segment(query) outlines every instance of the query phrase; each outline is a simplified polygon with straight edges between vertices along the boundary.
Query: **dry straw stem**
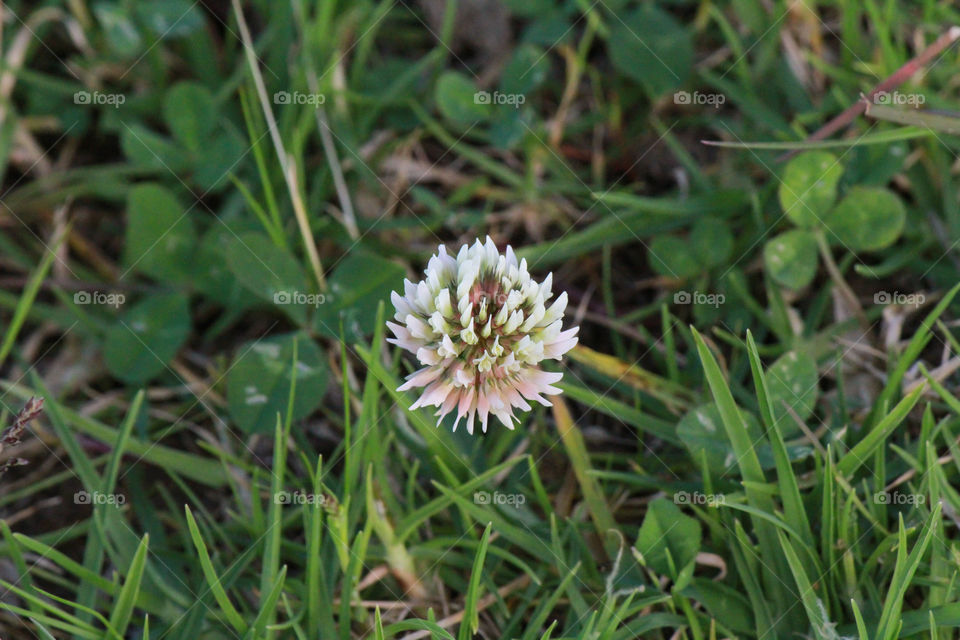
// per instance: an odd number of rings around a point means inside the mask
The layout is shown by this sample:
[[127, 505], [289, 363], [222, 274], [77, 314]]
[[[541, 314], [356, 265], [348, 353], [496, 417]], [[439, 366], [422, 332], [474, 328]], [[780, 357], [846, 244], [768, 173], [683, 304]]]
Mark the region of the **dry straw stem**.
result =
[[296, 163], [293, 157], [286, 153], [269, 100], [264, 81], [258, 65], [253, 42], [239, 0], [233, 0], [233, 7], [236, 14], [246, 56], [269, 131], [290, 195], [295, 215], [307, 255], [320, 289], [325, 291], [327, 287], [319, 255], [309, 227], [307, 213], [296, 177]]

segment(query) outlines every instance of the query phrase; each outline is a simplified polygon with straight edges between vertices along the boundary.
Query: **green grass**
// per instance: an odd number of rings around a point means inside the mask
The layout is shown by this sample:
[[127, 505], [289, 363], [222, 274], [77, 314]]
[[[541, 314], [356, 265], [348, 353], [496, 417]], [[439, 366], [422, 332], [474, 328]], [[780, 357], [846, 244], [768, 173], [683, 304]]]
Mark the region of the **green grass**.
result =
[[[467, 21], [441, 2], [47, 0], [3, 3], [0, 123], [0, 434], [32, 396], [44, 399], [44, 412], [18, 440], [1, 445], [0, 518], [0, 638], [245, 640], [387, 638], [633, 639], [954, 638], [960, 625], [958, 336], [960, 215], [956, 175], [955, 46], [946, 45], [895, 88], [906, 102], [877, 104], [822, 141], [806, 139], [960, 22], [960, 11], [949, 2], [822, 2], [505, 0], [488, 4]], [[471, 436], [410, 407], [416, 396], [396, 389], [417, 364], [385, 341], [391, 293], [419, 276], [440, 243], [452, 251], [488, 234], [571, 297], [564, 326], [580, 325], [580, 345], [560, 363], [562, 396], [521, 416], [520, 426]]]

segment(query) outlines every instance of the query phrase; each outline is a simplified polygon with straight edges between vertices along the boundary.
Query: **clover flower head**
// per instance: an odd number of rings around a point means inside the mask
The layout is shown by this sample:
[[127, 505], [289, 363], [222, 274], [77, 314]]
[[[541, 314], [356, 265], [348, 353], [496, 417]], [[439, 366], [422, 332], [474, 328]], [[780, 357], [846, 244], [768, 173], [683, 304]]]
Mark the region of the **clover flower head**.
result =
[[513, 430], [514, 409], [530, 410], [529, 400], [552, 406], [545, 396], [561, 393], [553, 384], [563, 378], [561, 373], [543, 371], [538, 364], [545, 359], [559, 359], [577, 344], [578, 326], [562, 331], [562, 319], [567, 303], [567, 293], [561, 293], [551, 304], [552, 273], [539, 283], [530, 277], [525, 259], [518, 261], [510, 246], [502, 255], [488, 235], [486, 241], [462, 246], [455, 258], [441, 245], [429, 262], [423, 280], [415, 284], [405, 280], [404, 295], [392, 292], [396, 322], [386, 323], [395, 336], [388, 341], [416, 355], [423, 367], [409, 376], [399, 390], [423, 387], [423, 393], [411, 408], [437, 406], [438, 423], [456, 407], [457, 413], [454, 431], [465, 416], [467, 431], [472, 434], [477, 414], [485, 433], [491, 413], [507, 427]]

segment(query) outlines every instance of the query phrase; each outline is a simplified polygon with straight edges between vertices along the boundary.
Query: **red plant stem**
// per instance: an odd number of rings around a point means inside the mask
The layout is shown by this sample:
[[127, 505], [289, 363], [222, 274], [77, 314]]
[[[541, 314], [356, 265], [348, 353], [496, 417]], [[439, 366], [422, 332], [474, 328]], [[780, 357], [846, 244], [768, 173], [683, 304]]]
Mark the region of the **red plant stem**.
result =
[[[960, 26], [953, 26], [920, 53], [898, 69], [891, 75], [873, 87], [865, 96], [866, 100], [858, 100], [815, 132], [806, 138], [807, 142], [823, 140], [850, 123], [865, 112], [867, 100], [871, 101], [878, 93], [887, 92], [897, 87], [906, 81], [918, 71], [929, 63], [960, 37]], [[798, 150], [793, 150], [777, 158], [782, 161], [793, 156]]]

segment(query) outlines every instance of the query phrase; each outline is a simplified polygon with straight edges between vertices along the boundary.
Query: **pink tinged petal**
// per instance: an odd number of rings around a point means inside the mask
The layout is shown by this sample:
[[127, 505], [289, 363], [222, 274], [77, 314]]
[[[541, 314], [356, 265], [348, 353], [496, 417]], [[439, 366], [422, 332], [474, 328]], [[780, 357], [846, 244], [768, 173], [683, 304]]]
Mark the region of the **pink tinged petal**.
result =
[[524, 380], [516, 382], [516, 388], [526, 399], [535, 401], [545, 406], [551, 406], [547, 400], [540, 395], [540, 389], [531, 381]]
[[434, 348], [423, 347], [416, 352], [416, 356], [421, 363], [428, 365], [436, 365], [443, 361], [443, 359]]
[[[563, 392], [559, 389], [550, 385], [562, 379], [563, 374], [559, 372], [536, 371], [532, 373], [532, 379], [539, 388], [540, 392], [550, 395], [557, 395]], [[548, 404], [547, 406], [553, 406]]]
[[473, 387], [461, 392], [458, 407], [458, 414], [453, 429], [455, 432], [460, 419], [469, 414], [471, 416], [467, 431], [472, 434], [472, 420], [475, 391]]
[[459, 348], [454, 344], [449, 335], [444, 335], [441, 341], [441, 345], [438, 349], [438, 353], [445, 358], [456, 357], [459, 353]]
[[560, 359], [560, 357], [574, 347], [578, 342], [577, 334], [579, 327], [574, 327], [561, 333], [553, 340], [545, 344], [544, 353], [544, 358]]
[[413, 339], [406, 328], [387, 321], [387, 326], [392, 330], [397, 337], [395, 338], [387, 338], [387, 342], [394, 344], [412, 353], [416, 353], [425, 343], [421, 340]]
[[388, 343], [394, 344], [411, 353], [416, 353], [421, 347], [424, 341], [414, 340], [401, 340], [393, 338], [387, 338]]
[[454, 388], [447, 396], [436, 415], [439, 416], [437, 426], [438, 426], [445, 416], [451, 412], [455, 408], [459, 401], [461, 392]]
[[514, 426], [513, 421], [515, 418], [512, 413], [508, 412], [499, 412], [495, 414], [496, 416], [504, 426], [511, 430], [514, 430]]
[[528, 411], [532, 408], [515, 388], [511, 387], [506, 389], [505, 390], [505, 394], [511, 406], [517, 407], [524, 411]]
[[405, 391], [412, 388], [425, 386], [439, 377], [443, 370], [437, 367], [425, 367], [410, 375], [405, 383], [398, 388], [398, 391]]
[[543, 386], [558, 382], [562, 379], [563, 375], [561, 372], [552, 372], [540, 370], [534, 370], [530, 372], [530, 378], [534, 380], [536, 384]]
[[574, 337], [567, 340], [554, 343], [544, 349], [544, 358], [551, 359], [560, 360], [564, 354], [571, 350], [578, 342], [578, 338]]
[[458, 386], [464, 387], [471, 386], [475, 379], [470, 375], [461, 367], [454, 372], [454, 379]]
[[478, 394], [477, 405], [477, 410], [480, 414], [482, 426], [482, 430], [485, 434], [487, 430], [488, 417], [490, 410], [490, 402], [486, 393], [481, 390]]
[[427, 406], [440, 406], [447, 397], [451, 389], [450, 383], [436, 381], [428, 386], [420, 397], [410, 408], [412, 410]]
[[476, 411], [472, 411], [468, 414], [467, 421], [467, 430], [468, 434], [473, 435], [474, 431], [474, 424], [476, 416]]

